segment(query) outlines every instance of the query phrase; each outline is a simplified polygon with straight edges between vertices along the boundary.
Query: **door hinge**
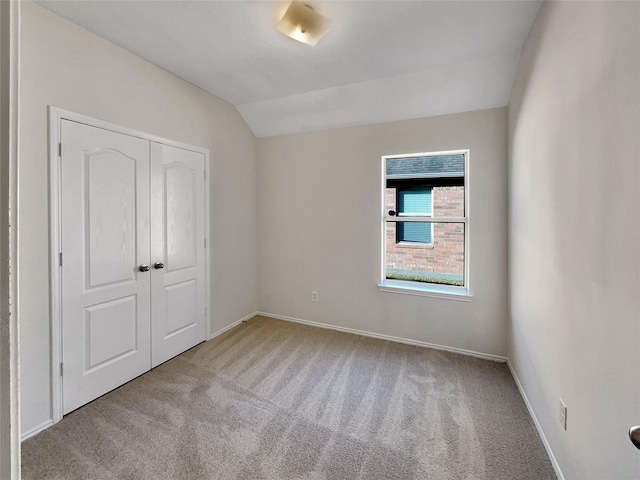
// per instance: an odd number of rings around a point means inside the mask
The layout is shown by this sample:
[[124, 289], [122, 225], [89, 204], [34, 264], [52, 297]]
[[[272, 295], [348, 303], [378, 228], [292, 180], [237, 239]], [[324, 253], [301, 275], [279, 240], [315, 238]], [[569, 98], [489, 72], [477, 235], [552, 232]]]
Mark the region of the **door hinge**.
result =
[[205, 307], [204, 312], [205, 320], [207, 317], [207, 307]]
[[60, 376], [63, 376], [63, 364], [61, 361], [60, 366]]
[[59, 254], [59, 266], [62, 267], [63, 263], [63, 254], [61, 251]]
[[59, 142], [58, 147], [58, 156], [61, 157], [62, 155], [62, 146], [61, 142]]
[[207, 240], [205, 237], [204, 242], [204, 248], [207, 248]]

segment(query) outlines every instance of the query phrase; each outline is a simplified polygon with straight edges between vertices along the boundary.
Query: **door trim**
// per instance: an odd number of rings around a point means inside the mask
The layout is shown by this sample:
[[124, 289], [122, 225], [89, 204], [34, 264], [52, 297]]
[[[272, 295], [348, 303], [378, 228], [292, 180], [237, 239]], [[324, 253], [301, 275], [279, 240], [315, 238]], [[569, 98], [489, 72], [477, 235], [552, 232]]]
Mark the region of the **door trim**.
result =
[[210, 171], [209, 150], [189, 145], [171, 140], [51, 106], [48, 106], [49, 126], [49, 199], [50, 291], [51, 347], [50, 368], [51, 390], [51, 417], [56, 424], [63, 418], [62, 381], [60, 373], [60, 366], [62, 359], [62, 315], [60, 257], [61, 237], [60, 220], [61, 196], [60, 182], [61, 178], [59, 147], [61, 132], [61, 120], [67, 120], [106, 130], [139, 138], [145, 140], [204, 154], [205, 190], [205, 238], [206, 242], [205, 255], [205, 306], [206, 310], [205, 327], [205, 341], [209, 340], [211, 333], [210, 251], [211, 247], [210, 234]]

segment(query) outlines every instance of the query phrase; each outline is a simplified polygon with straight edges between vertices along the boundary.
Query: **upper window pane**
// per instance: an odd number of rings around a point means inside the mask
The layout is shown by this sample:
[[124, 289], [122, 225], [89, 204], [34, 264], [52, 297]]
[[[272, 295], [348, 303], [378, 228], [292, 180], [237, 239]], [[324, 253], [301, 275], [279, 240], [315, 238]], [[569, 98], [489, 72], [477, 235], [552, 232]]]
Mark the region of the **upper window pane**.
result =
[[[400, 216], [412, 215], [417, 216], [423, 215], [445, 217], [465, 217], [464, 187], [465, 177], [465, 154], [460, 154], [430, 155], [386, 159], [386, 189], [395, 189], [397, 197], [393, 206], [387, 201], [388, 210], [393, 210]], [[418, 206], [415, 202], [423, 202]], [[418, 211], [421, 207], [425, 211]], [[428, 198], [425, 196], [428, 190]]]

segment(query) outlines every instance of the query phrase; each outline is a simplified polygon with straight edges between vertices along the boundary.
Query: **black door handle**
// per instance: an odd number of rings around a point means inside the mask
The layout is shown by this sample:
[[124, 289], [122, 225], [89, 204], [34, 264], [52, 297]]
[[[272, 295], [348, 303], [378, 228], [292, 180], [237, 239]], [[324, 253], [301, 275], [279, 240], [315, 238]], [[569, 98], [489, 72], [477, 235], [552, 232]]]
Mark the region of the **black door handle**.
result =
[[154, 268], [157, 269], [162, 269], [164, 268], [164, 264], [161, 262], [155, 262], [154, 264]]
[[629, 435], [630, 439], [635, 446], [639, 449], [640, 449], [640, 426], [635, 426], [630, 428]]
[[150, 270], [150, 267], [148, 265], [142, 264], [139, 267], [139, 271], [142, 272], [146, 272]]

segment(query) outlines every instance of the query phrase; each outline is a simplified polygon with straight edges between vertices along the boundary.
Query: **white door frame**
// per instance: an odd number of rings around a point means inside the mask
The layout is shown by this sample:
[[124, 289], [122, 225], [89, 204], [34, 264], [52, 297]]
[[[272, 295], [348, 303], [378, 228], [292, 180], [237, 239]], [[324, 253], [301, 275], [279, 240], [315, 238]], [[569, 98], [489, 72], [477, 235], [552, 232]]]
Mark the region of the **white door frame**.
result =
[[62, 332], [61, 325], [62, 317], [60, 257], [61, 248], [60, 229], [60, 194], [60, 150], [61, 120], [68, 120], [143, 139], [204, 154], [205, 158], [204, 170], [205, 178], [205, 237], [206, 241], [205, 256], [205, 305], [207, 314], [205, 320], [205, 340], [209, 340], [211, 326], [210, 311], [210, 204], [209, 181], [209, 150], [177, 142], [117, 125], [80, 114], [49, 106], [49, 171], [50, 203], [49, 229], [50, 233], [50, 307], [51, 329], [51, 413], [54, 424], [63, 418], [62, 387], [60, 367], [62, 360]]
[[20, 413], [19, 390], [19, 350], [18, 291], [17, 287], [18, 273], [18, 248], [17, 195], [19, 172], [19, 144], [18, 140], [19, 120], [19, 88], [20, 14], [21, 7], [18, 1], [0, 1], [0, 208], [0, 362], [2, 366], [0, 373], [0, 479], [20, 479]]

